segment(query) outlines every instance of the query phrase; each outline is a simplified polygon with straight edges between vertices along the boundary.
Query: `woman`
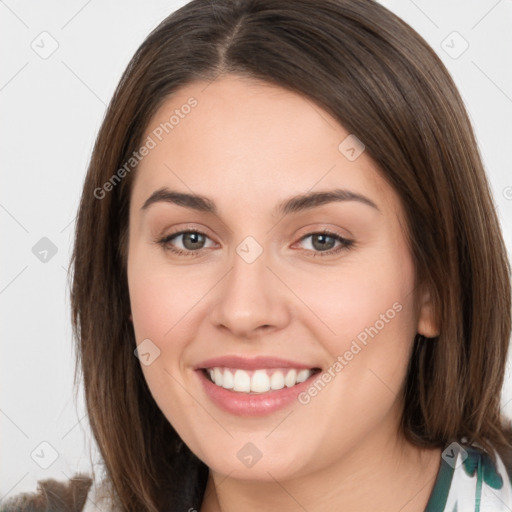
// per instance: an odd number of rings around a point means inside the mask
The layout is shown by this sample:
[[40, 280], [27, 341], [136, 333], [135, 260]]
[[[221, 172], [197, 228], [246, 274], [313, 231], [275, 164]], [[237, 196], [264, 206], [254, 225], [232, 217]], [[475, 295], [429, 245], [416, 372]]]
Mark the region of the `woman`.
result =
[[418, 34], [386, 9], [370, 0], [194, 0], [165, 19], [139, 48], [121, 80], [97, 138], [80, 203], [73, 257], [72, 317], [90, 421], [106, 467], [101, 488], [92, 487], [85, 510], [199, 510], [203, 512], [265, 510], [495, 511], [512, 509], [511, 426], [500, 414], [500, 399], [510, 332], [510, 272], [503, 240], [472, 129], [459, 94], [441, 61]]

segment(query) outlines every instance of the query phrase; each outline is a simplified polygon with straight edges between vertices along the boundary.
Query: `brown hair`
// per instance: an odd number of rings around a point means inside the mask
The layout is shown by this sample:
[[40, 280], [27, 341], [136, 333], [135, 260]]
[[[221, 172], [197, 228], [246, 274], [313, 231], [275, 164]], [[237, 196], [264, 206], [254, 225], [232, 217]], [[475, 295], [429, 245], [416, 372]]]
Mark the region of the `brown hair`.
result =
[[388, 10], [371, 0], [194, 0], [167, 17], [143, 42], [125, 71], [107, 111], [93, 151], [80, 202], [73, 255], [72, 317], [77, 346], [77, 365], [82, 371], [89, 419], [107, 471], [107, 478], [123, 511], [199, 508], [209, 469], [182, 442], [152, 398], [134, 353], [135, 341], [131, 323], [126, 270], [128, 216], [133, 170], [99, 200], [95, 193], [133, 155], [152, 116], [172, 92], [196, 80], [211, 81], [226, 73], [263, 80], [301, 94], [328, 112], [360, 140], [400, 198], [406, 217], [410, 248], [420, 286], [430, 290], [441, 335], [432, 339], [415, 339], [404, 390], [403, 433], [414, 445], [440, 448], [453, 439], [479, 443], [490, 452], [492, 445], [503, 452], [511, 448], [511, 428], [500, 415], [500, 401], [511, 326], [510, 267], [491, 195], [468, 116], [451, 77], [436, 54], [416, 32]]

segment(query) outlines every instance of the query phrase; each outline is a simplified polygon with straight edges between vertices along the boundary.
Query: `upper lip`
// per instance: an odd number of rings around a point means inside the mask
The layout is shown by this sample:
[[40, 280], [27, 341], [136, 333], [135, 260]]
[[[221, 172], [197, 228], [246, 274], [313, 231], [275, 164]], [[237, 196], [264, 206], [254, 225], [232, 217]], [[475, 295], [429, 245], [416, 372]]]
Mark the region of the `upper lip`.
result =
[[251, 358], [242, 357], [238, 355], [228, 355], [226, 356], [216, 357], [203, 361], [195, 366], [195, 370], [217, 367], [224, 367], [251, 370], [273, 368], [287, 368], [306, 369], [317, 368], [315, 365], [305, 364], [272, 356], [259, 356]]

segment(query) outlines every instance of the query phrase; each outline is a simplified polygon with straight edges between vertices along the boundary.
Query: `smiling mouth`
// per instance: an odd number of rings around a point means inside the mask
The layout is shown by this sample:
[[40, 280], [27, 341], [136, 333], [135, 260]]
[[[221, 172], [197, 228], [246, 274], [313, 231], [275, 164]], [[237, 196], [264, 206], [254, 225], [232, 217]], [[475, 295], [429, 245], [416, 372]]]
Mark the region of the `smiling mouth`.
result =
[[240, 393], [251, 394], [258, 394], [281, 390], [286, 387], [290, 388], [307, 380], [321, 371], [321, 368], [302, 369], [284, 368], [259, 369], [250, 371], [241, 369], [221, 367], [213, 367], [211, 368], [204, 368], [201, 370], [207, 379], [217, 386], [229, 390]]

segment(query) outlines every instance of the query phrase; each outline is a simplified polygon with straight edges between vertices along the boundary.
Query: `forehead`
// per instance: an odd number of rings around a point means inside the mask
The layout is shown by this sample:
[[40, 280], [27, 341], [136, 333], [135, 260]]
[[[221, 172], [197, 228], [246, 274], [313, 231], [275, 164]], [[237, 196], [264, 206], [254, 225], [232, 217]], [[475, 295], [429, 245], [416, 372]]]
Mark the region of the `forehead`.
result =
[[153, 141], [152, 148], [141, 160], [136, 171], [132, 200], [140, 206], [153, 191], [163, 186], [179, 187], [184, 191], [210, 196], [223, 194], [262, 206], [261, 198], [268, 198], [275, 193], [276, 200], [294, 194], [302, 194], [315, 188], [325, 189], [342, 187], [378, 196], [381, 205], [393, 206], [397, 199], [393, 191], [381, 176], [377, 166], [364, 151], [355, 159], [349, 159], [343, 151], [351, 144], [358, 153], [357, 139], [324, 110], [308, 98], [269, 83], [238, 77], [229, 76], [210, 82], [196, 82], [179, 89], [165, 100], [148, 124], [143, 139]]

